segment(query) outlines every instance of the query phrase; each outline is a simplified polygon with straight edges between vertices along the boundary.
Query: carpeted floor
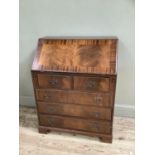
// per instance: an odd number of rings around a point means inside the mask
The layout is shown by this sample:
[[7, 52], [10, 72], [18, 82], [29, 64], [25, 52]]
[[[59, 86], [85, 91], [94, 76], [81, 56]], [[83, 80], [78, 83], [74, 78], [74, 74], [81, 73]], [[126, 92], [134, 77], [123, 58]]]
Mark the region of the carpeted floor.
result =
[[71, 134], [63, 133], [52, 132], [48, 134], [39, 134], [37, 128], [37, 119], [36, 110], [32, 108], [24, 107], [20, 107], [20, 155], [134, 155], [134, 119], [128, 118], [115, 117], [114, 120], [114, 139], [112, 144], [108, 144], [100, 142], [98, 138], [79, 135], [75, 135]]

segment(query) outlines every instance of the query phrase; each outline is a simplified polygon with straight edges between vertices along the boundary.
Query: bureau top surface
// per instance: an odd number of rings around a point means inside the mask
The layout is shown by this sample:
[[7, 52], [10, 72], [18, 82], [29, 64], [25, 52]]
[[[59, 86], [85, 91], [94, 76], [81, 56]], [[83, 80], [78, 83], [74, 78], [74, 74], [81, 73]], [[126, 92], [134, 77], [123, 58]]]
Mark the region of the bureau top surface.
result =
[[117, 38], [115, 37], [103, 37], [90, 39], [78, 38], [70, 38], [68, 37], [67, 39], [63, 38], [40, 38], [38, 42], [38, 46], [36, 54], [33, 62], [32, 69], [34, 71], [42, 71], [61, 72], [80, 73], [101, 74], [116, 74], [117, 62], [117, 55], [116, 51], [117, 47]]

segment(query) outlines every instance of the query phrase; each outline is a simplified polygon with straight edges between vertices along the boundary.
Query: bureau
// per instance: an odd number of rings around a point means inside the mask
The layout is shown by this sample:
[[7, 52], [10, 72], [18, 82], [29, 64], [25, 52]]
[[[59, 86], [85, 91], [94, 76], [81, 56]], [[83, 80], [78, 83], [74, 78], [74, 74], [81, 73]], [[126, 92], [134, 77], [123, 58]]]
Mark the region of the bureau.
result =
[[40, 133], [47, 133], [51, 131], [68, 132], [76, 134], [82, 134], [90, 136], [95, 136], [99, 137], [101, 141], [112, 143], [112, 132], [113, 120], [114, 106], [117, 71], [117, 37], [84, 38], [69, 38], [39, 38], [37, 48], [31, 71], [35, 97], [38, 117], [38, 128]]

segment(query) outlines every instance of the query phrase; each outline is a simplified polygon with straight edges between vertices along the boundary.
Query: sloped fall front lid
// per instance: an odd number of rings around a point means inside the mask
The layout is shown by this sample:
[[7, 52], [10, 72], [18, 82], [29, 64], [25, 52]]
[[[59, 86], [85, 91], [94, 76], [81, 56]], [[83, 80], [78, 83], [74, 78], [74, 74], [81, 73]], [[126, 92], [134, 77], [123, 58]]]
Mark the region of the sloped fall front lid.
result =
[[80, 73], [101, 74], [116, 74], [116, 70], [117, 64], [116, 66], [117, 56], [116, 50], [117, 44], [117, 40], [119, 40], [115, 37], [103, 37], [103, 38], [96, 39], [98, 38], [92, 39], [76, 39], [68, 38], [70, 39], [52, 38], [40, 38], [38, 42], [38, 46], [37, 50], [36, 55], [33, 62], [32, 69], [34, 71], [44, 71], [63, 72]]

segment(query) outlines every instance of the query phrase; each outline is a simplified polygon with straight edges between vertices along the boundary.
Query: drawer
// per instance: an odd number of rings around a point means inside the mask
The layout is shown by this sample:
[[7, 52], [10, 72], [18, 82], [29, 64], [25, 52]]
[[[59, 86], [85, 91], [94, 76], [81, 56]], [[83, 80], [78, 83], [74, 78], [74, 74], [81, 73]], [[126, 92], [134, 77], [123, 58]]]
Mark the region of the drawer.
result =
[[60, 104], [52, 103], [38, 102], [38, 109], [40, 113], [49, 114], [59, 115], [70, 116], [74, 116], [86, 118], [91, 118], [98, 119], [111, 120], [112, 112], [110, 108], [103, 108], [87, 106], [76, 105], [68, 104]]
[[71, 89], [71, 81], [72, 81], [70, 76], [53, 75], [44, 74], [38, 74], [38, 84], [40, 88], [46, 88], [61, 89]]
[[80, 90], [95, 91], [101, 91], [106, 92], [110, 91], [110, 78], [90, 77], [85, 77], [75, 76], [74, 79], [74, 89], [76, 90]]
[[78, 104], [87, 105], [96, 106], [111, 107], [112, 107], [111, 94], [109, 93], [99, 93], [87, 92], [73, 91], [69, 93], [69, 103]]
[[55, 90], [41, 89], [37, 89], [36, 92], [36, 97], [38, 101], [42, 101], [51, 102], [67, 103], [68, 101], [68, 91], [59, 90]]
[[73, 91], [55, 90], [41, 89], [37, 89], [36, 92], [36, 97], [38, 101], [52, 102], [55, 103], [64, 103], [79, 104], [83, 105], [98, 106], [108, 107], [112, 107], [111, 94], [109, 93], [97, 93], [87, 92]]
[[40, 120], [40, 124], [41, 126], [45, 126], [57, 128], [62, 128], [76, 130], [80, 130], [92, 132], [96, 132], [101, 133], [110, 134], [112, 130], [111, 131], [112, 126], [111, 122], [107, 121], [98, 121], [88, 120], [77, 118], [65, 117], [57, 116], [45, 115], [41, 114], [40, 116], [39, 114]]

